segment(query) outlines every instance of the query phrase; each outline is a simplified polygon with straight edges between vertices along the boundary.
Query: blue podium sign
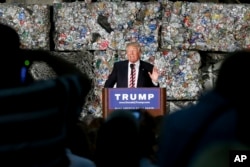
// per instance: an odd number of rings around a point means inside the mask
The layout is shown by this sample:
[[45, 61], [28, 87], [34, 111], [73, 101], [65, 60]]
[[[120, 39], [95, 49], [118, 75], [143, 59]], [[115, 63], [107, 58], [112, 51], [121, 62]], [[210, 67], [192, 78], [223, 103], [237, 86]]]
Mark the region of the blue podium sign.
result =
[[107, 91], [109, 91], [109, 109], [160, 109], [160, 89], [158, 88], [111, 88]]

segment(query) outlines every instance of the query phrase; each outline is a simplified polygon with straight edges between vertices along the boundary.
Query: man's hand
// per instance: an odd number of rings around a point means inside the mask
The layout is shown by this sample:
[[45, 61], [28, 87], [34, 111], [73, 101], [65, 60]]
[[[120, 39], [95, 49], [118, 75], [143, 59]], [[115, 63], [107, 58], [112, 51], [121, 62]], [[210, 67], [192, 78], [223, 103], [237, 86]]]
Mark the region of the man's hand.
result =
[[149, 71], [148, 73], [150, 77], [153, 82], [158, 83], [159, 72], [157, 68], [154, 66], [151, 74]]

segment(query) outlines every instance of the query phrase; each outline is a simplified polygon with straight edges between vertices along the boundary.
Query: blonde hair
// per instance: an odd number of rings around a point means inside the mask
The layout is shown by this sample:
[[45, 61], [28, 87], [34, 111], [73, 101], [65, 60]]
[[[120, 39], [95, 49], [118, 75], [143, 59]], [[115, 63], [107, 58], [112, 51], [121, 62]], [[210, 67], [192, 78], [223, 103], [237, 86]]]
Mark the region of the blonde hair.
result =
[[126, 48], [126, 50], [129, 46], [133, 46], [138, 48], [139, 52], [143, 52], [142, 51], [140, 44], [137, 42], [129, 42], [131, 43], [127, 43]]

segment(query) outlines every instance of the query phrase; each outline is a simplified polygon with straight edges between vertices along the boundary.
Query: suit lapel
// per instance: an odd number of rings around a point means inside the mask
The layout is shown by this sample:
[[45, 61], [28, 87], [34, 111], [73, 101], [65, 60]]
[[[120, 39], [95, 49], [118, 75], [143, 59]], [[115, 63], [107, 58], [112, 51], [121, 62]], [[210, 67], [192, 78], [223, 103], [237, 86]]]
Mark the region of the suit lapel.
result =
[[127, 60], [124, 67], [125, 71], [124, 69], [124, 76], [126, 76], [122, 78], [125, 78], [124, 84], [125, 83], [124, 87], [128, 87], [129, 86], [128, 83], [128, 67], [129, 69], [128, 65], [128, 61]]
[[129, 69], [128, 65], [128, 61], [124, 61], [123, 64], [120, 65], [122, 66], [117, 68], [122, 68], [122, 70], [119, 70], [123, 73], [119, 74], [123, 77], [119, 77], [122, 79], [121, 85], [122, 83], [121, 87], [128, 87], [128, 67]]
[[145, 72], [144, 69], [143, 63], [141, 60], [140, 63], [138, 74], [139, 75], [138, 78], [137, 83], [137, 87], [142, 87], [143, 85], [143, 73]]

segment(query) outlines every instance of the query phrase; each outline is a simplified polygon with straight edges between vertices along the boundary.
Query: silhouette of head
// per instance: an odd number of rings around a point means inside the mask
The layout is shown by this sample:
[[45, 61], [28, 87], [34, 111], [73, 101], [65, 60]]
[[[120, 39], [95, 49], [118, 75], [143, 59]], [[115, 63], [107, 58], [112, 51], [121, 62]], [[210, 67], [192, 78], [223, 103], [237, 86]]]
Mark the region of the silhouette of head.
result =
[[250, 145], [250, 139], [249, 135], [247, 135], [246, 131], [249, 131], [249, 125], [250, 127], [248, 112], [248, 107], [249, 99], [242, 96], [247, 96], [250, 94], [249, 81], [248, 77], [249, 73], [250, 50], [241, 50], [232, 53], [225, 59], [220, 68], [216, 83], [215, 90], [216, 91], [221, 94], [224, 98], [228, 100], [230, 105], [236, 110], [238, 115], [237, 128], [237, 135], [239, 140], [244, 143]]
[[0, 24], [0, 31], [2, 40], [0, 40], [0, 44], [1, 50], [3, 50], [11, 52], [15, 50], [15, 51], [19, 49], [20, 47], [20, 38], [16, 30], [10, 26], [4, 24]]
[[218, 92], [227, 99], [236, 103], [236, 105], [242, 104], [242, 100], [244, 100], [244, 98], [240, 98], [243, 94], [248, 95], [250, 93], [248, 77], [249, 73], [250, 54], [250, 50], [239, 50], [241, 51], [236, 51], [228, 55], [222, 64], [220, 68], [216, 82], [215, 89]]
[[27, 69], [24, 65], [25, 60], [24, 57], [24, 50], [20, 49], [20, 39], [18, 34], [16, 30], [10, 26], [4, 24], [0, 24], [0, 33], [1, 37], [0, 44], [0, 49], [2, 52], [1, 56], [0, 77], [1, 75], [0, 89], [4, 88], [8, 88], [22, 85], [21, 77], [25, 74], [26, 76]]
[[132, 113], [128, 111], [118, 110], [111, 113], [105, 121], [100, 128], [97, 139], [96, 148], [96, 161], [97, 167], [107, 167], [105, 166], [114, 167], [134, 167], [138, 166], [139, 161], [138, 142], [138, 123], [136, 119]]

